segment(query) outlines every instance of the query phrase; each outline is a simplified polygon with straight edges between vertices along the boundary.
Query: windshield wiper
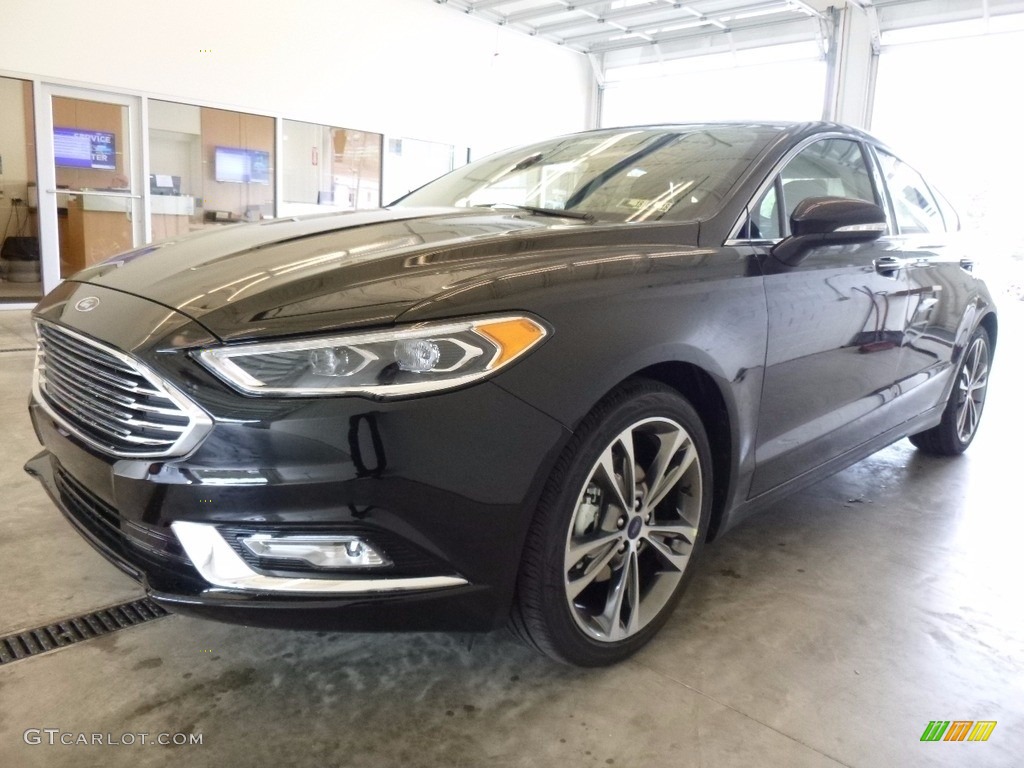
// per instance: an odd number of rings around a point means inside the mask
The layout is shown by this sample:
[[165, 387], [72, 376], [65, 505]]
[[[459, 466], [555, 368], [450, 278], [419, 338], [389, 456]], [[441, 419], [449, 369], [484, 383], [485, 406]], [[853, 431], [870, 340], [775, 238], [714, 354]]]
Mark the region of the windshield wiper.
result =
[[501, 202], [474, 205], [475, 208], [485, 208], [496, 209], [504, 207], [517, 209], [540, 215], [583, 220], [590, 222], [596, 221], [596, 217], [589, 213], [570, 210], [524, 205]]

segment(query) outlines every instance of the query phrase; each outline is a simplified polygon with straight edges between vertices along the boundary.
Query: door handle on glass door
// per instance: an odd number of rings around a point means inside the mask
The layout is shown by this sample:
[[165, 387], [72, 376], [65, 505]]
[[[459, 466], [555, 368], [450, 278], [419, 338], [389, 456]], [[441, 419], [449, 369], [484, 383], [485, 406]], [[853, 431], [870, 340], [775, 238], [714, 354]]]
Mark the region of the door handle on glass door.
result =
[[889, 256], [878, 257], [874, 261], [875, 271], [884, 276], [891, 277], [895, 277], [897, 272], [904, 266], [906, 260]]

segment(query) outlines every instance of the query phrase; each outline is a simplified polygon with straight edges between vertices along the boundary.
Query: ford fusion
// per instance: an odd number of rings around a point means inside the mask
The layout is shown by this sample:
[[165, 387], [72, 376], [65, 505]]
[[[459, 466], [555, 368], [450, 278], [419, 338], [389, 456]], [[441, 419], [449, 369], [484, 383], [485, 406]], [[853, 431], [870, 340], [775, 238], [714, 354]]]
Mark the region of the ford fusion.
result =
[[108, 559], [143, 584], [153, 600], [174, 611], [252, 625], [348, 630], [486, 630], [507, 624], [530, 645], [560, 661], [596, 667], [635, 653], [668, 620], [708, 541], [782, 495], [828, 475], [905, 436], [926, 453], [955, 455], [969, 447], [979, 425], [998, 328], [993, 302], [958, 237], [958, 217], [936, 188], [874, 138], [837, 124], [710, 124], [610, 129], [562, 137], [495, 155], [448, 174], [381, 210], [227, 225], [126, 253], [73, 275], [43, 300], [34, 312], [38, 349], [30, 411], [43, 451], [26, 464], [74, 527]]

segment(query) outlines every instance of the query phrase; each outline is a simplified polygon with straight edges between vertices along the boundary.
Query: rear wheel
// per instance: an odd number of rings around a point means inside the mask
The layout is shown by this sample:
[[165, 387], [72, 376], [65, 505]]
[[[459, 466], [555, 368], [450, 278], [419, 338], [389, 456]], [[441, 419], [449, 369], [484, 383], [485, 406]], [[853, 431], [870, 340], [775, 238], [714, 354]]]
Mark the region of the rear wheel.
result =
[[529, 533], [520, 572], [511, 628], [524, 640], [555, 659], [584, 666], [602, 666], [627, 658], [649, 640], [666, 621], [691, 575], [708, 528], [712, 485], [710, 451], [703, 426], [695, 410], [677, 392], [655, 382], [637, 381], [626, 384], [600, 403], [582, 424], [554, 470]]
[[972, 336], [959, 368], [954, 386], [939, 425], [928, 430], [909, 436], [910, 441], [919, 449], [930, 454], [951, 456], [963, 453], [973, 440], [979, 425], [986, 397], [991, 353], [988, 333], [980, 326]]

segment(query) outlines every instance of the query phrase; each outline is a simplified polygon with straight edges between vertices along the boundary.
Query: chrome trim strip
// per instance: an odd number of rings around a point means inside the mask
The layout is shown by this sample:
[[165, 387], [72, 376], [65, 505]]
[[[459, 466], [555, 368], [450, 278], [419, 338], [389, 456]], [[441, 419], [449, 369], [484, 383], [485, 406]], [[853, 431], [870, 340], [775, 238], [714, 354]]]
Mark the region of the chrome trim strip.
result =
[[872, 223], [849, 225], [837, 228], [833, 231], [838, 233], [847, 232], [884, 232], [887, 228], [887, 224], [883, 222]]
[[271, 577], [256, 573], [228, 544], [214, 525], [176, 520], [171, 527], [194, 566], [205, 580], [213, 586], [244, 591], [273, 592], [292, 594], [363, 594], [438, 589], [469, 584], [464, 578], [452, 576], [436, 576], [407, 578], [335, 579]]
[[[130, 356], [64, 326], [36, 319], [37, 351], [33, 372], [32, 389], [33, 400], [62, 428], [92, 447], [108, 455], [130, 459], [139, 459], [183, 456], [194, 450], [212, 429], [213, 420], [204, 410], [141, 362]], [[46, 326], [58, 333], [65, 334], [105, 355], [112, 357], [129, 367], [153, 386], [153, 395], [169, 400], [179, 407], [181, 415], [189, 419], [189, 424], [181, 435], [166, 449], [159, 451], [119, 451], [87, 434], [55, 410], [43, 393], [41, 376], [45, 376], [45, 361], [38, 350], [45, 342], [37, 326]], [[137, 388], [139, 394], [150, 394], [149, 390]], [[138, 438], [135, 443], [146, 439]]]

